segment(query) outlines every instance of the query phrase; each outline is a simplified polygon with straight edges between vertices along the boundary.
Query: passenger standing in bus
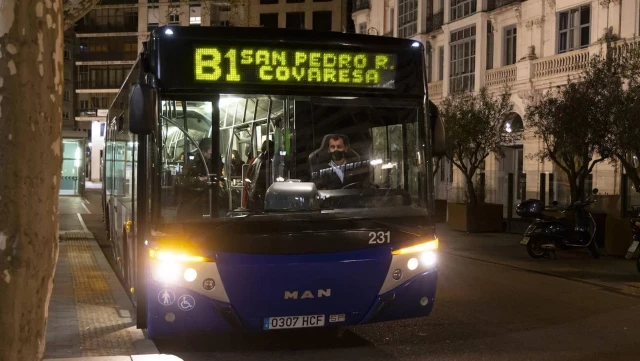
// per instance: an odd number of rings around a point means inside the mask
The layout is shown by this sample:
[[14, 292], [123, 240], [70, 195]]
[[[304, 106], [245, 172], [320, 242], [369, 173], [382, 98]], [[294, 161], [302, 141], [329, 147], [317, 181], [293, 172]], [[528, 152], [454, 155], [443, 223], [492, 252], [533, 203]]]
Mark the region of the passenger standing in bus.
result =
[[217, 174], [221, 179], [223, 164], [221, 159], [220, 164], [220, 168], [218, 172], [214, 172], [214, 165], [212, 161], [212, 142], [210, 138], [203, 138], [198, 145], [200, 152], [196, 151], [194, 155], [195, 159], [190, 165], [185, 166], [183, 185], [180, 198], [180, 203], [178, 207], [178, 218], [185, 219], [201, 218], [204, 214], [208, 214], [209, 196], [209, 180], [208, 175]]
[[247, 179], [245, 179], [244, 191], [245, 197], [243, 200], [243, 207], [253, 211], [262, 210], [264, 207], [264, 198], [267, 188], [266, 172], [271, 166], [274, 153], [274, 142], [270, 140], [265, 140], [261, 147], [261, 152], [258, 157], [251, 161], [247, 173]]

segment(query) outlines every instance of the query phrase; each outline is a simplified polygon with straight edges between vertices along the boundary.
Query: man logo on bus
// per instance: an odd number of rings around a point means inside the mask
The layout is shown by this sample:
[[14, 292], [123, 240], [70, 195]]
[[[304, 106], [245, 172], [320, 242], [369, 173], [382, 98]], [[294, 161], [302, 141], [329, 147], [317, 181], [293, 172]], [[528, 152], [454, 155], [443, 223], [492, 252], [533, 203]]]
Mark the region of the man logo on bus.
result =
[[331, 297], [331, 289], [318, 289], [315, 293], [310, 290], [305, 290], [299, 298], [299, 291], [285, 291], [284, 295], [284, 299], [307, 299], [314, 298]]

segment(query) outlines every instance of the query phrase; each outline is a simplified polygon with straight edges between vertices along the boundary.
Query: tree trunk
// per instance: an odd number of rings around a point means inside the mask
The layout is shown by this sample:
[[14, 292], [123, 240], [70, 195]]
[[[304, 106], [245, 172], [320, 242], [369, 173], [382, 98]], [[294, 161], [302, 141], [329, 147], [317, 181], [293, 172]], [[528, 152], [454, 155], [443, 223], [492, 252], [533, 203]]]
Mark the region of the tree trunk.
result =
[[478, 204], [478, 200], [475, 188], [473, 183], [472, 176], [465, 175], [467, 183], [467, 187], [469, 198], [469, 203], [471, 206], [475, 206]]
[[0, 5], [0, 139], [0, 284], [0, 361], [25, 361], [42, 360], [44, 352], [46, 322], [55, 266], [58, 255], [58, 193], [61, 174], [61, 141], [63, 74], [63, 0], [45, 1], [31, 1], [1, 0]]
[[586, 175], [579, 175], [574, 178], [569, 178], [570, 182], [571, 204], [572, 204], [583, 199], [585, 186]]

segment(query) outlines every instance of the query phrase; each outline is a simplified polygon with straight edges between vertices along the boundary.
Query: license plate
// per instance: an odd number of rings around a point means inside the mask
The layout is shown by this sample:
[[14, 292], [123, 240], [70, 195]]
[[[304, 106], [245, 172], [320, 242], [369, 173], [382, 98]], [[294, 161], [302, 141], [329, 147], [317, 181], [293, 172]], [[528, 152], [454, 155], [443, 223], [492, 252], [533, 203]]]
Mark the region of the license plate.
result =
[[264, 330], [285, 329], [301, 328], [316, 327], [321, 327], [325, 325], [325, 315], [308, 315], [304, 316], [297, 316], [275, 317], [265, 318], [264, 323]]
[[529, 236], [525, 236], [525, 238], [524, 236], [520, 243], [522, 245], [527, 245], [530, 239], [530, 237]]

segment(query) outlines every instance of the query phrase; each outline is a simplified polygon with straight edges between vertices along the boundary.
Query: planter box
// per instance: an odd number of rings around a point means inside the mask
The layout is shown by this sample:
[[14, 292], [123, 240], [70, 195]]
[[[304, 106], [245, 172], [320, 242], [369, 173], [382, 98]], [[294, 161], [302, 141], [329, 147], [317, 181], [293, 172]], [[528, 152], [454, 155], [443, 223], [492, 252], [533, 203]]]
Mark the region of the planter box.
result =
[[447, 209], [447, 200], [435, 200], [435, 210], [434, 219], [438, 222], [444, 222], [446, 221]]
[[472, 208], [470, 205], [461, 203], [449, 203], [447, 209], [447, 224], [450, 230], [454, 230], [468, 232], [503, 232], [503, 205], [499, 204], [481, 203]]
[[629, 223], [632, 218], [621, 218], [610, 216], [606, 218], [605, 236], [604, 239], [606, 254], [610, 256], [617, 256], [624, 257], [632, 241], [632, 235]]

